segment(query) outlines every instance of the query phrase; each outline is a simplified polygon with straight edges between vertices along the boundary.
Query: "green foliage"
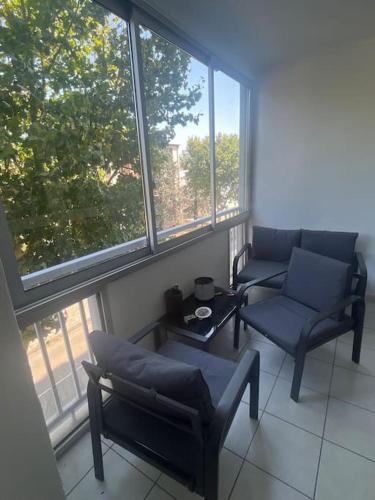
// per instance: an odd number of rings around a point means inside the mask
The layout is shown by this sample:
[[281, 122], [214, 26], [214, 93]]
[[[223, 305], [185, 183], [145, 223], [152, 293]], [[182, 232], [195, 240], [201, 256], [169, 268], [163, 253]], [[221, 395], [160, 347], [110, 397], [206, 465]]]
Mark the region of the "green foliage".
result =
[[[0, 190], [13, 237], [20, 270], [24, 274], [145, 235], [143, 197], [126, 23], [89, 0], [5, 0], [0, 7], [0, 156]], [[145, 86], [151, 98], [148, 113], [153, 150], [158, 151], [169, 142], [176, 124], [185, 124], [195, 118], [188, 110], [200, 96], [198, 87], [189, 88], [187, 81], [189, 57], [161, 38], [148, 36], [142, 39], [142, 50], [145, 61]], [[164, 127], [156, 127], [162, 121]]]
[[[239, 194], [239, 154], [240, 150], [239, 141], [239, 137], [235, 134], [224, 134], [220, 133], [216, 135], [215, 148], [216, 170], [216, 209], [220, 211], [230, 207], [238, 206]], [[186, 151], [183, 156], [183, 167], [186, 171], [187, 183], [190, 195], [194, 201], [194, 205], [196, 213], [203, 212], [208, 213], [207, 203], [208, 205], [210, 197], [210, 184], [209, 167], [210, 161], [209, 138], [200, 138], [194, 137], [188, 139]]]

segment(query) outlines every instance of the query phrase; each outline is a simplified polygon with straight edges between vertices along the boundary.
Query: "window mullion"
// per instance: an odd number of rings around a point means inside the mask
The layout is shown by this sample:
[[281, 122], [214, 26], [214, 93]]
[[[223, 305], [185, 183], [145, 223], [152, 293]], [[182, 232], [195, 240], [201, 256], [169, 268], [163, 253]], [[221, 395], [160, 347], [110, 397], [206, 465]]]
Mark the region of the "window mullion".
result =
[[157, 236], [155, 212], [153, 193], [153, 187], [148, 136], [146, 114], [144, 98], [144, 87], [143, 76], [141, 68], [139, 25], [131, 19], [129, 26], [129, 41], [132, 66], [132, 73], [134, 88], [137, 125], [142, 165], [142, 169], [144, 192], [147, 227], [151, 253], [157, 253]]
[[248, 210], [248, 175], [249, 145], [249, 94], [249, 90], [242, 85], [241, 84], [240, 95], [240, 161], [239, 184], [239, 200], [240, 210], [243, 211]]
[[210, 183], [211, 205], [211, 223], [213, 229], [216, 225], [216, 172], [215, 149], [215, 121], [214, 98], [214, 71], [211, 65], [208, 69], [209, 97], [209, 130], [210, 138], [209, 142], [210, 148]]

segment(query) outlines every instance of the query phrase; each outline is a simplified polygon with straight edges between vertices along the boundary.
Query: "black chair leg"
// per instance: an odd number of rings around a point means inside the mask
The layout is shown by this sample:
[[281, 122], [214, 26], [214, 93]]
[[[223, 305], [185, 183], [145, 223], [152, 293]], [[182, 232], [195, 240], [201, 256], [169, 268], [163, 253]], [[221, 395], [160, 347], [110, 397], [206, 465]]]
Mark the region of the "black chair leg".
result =
[[[248, 304], [248, 297], [245, 293], [244, 301], [244, 305], [247, 306]], [[246, 331], [248, 327], [247, 323], [244, 320], [243, 324], [244, 322], [244, 330]]]
[[235, 349], [238, 349], [239, 347], [240, 321], [239, 311], [237, 310], [235, 314], [235, 321], [234, 334], [234, 338], [233, 345]]
[[96, 479], [101, 480], [99, 481], [104, 481], [104, 472], [103, 463], [102, 446], [100, 436], [101, 435], [95, 432], [91, 432], [92, 448], [93, 451], [94, 469]]
[[301, 383], [305, 361], [305, 357], [306, 353], [301, 351], [302, 352], [298, 352], [295, 361], [294, 373], [293, 378], [290, 397], [296, 402], [298, 402]]
[[260, 358], [259, 352], [253, 362], [250, 373], [249, 381], [250, 385], [250, 418], [258, 420], [259, 398], [259, 387], [260, 365]]
[[362, 342], [363, 332], [363, 328], [360, 324], [360, 326], [357, 326], [354, 330], [354, 335], [352, 353], [352, 361], [358, 364], [360, 361], [361, 348]]
[[93, 455], [95, 478], [101, 481], [104, 481], [104, 475], [103, 460], [100, 427], [101, 393], [94, 383], [89, 380], [87, 390], [87, 394], [89, 409], [89, 413], [91, 437]]
[[206, 483], [204, 500], [218, 500], [219, 466], [219, 451], [216, 452], [214, 457], [207, 459], [206, 464]]

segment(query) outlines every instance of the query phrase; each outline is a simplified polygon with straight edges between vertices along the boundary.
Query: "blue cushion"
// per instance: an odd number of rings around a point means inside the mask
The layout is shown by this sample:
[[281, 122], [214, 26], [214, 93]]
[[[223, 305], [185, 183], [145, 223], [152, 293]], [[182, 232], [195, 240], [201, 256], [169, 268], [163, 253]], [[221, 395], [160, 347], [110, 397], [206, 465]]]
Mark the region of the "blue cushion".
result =
[[206, 352], [186, 345], [179, 342], [167, 341], [158, 351], [158, 353], [175, 360], [181, 361], [200, 368], [204, 378], [209, 388], [213, 405], [216, 407], [219, 402], [235, 371], [237, 365], [233, 362], [210, 354]]
[[301, 236], [301, 248], [313, 252], [348, 263], [353, 263], [356, 240], [359, 233], [327, 231], [309, 230], [302, 229]]
[[345, 297], [351, 277], [351, 265], [349, 264], [298, 248], [294, 248], [286, 277], [281, 293], [282, 294], [318, 311], [322, 311], [339, 302]]
[[105, 370], [136, 384], [151, 389], [167, 397], [198, 410], [203, 420], [207, 421], [212, 417], [213, 409], [209, 389], [198, 367], [157, 354], [130, 343], [122, 338], [95, 330], [89, 337], [91, 346], [99, 366]]
[[[263, 300], [240, 309], [240, 316], [246, 322], [292, 355], [294, 355], [300, 338], [301, 331], [307, 320], [317, 314], [315, 310], [282, 295], [278, 295], [269, 299]], [[352, 318], [345, 316], [341, 322], [330, 318], [326, 319], [317, 325], [311, 332], [309, 347], [319, 343], [320, 340], [331, 333], [340, 334], [351, 330], [353, 326]]]
[[300, 230], [284, 230], [258, 226], [253, 226], [252, 255], [254, 259], [269, 260], [280, 262], [284, 262], [289, 260], [292, 252], [293, 247], [300, 245]]
[[[254, 259], [250, 259], [245, 265], [238, 275], [236, 280], [240, 283], [246, 283], [255, 279], [275, 274], [280, 272], [287, 271], [288, 267], [288, 262], [280, 262]], [[284, 274], [265, 281], [261, 286], [279, 289], [282, 287], [286, 274]]]

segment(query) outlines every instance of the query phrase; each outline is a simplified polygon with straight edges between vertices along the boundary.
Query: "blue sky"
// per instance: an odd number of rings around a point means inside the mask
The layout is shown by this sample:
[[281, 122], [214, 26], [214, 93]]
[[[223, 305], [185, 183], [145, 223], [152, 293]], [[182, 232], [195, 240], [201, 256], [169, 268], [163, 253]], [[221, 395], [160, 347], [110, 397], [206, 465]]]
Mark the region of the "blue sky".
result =
[[[214, 80], [215, 108], [215, 132], [231, 133], [235, 133], [239, 134], [240, 90], [240, 85], [235, 81], [220, 71], [215, 73]], [[176, 135], [172, 142], [181, 145], [181, 149], [185, 148], [188, 137], [193, 136], [206, 137], [209, 133], [208, 100], [208, 72], [207, 67], [195, 59], [191, 57], [190, 73], [188, 78], [189, 84], [202, 83], [202, 77], [203, 79], [202, 99], [190, 110], [193, 114], [202, 113], [198, 125], [191, 123], [185, 127], [177, 126], [175, 130]]]

